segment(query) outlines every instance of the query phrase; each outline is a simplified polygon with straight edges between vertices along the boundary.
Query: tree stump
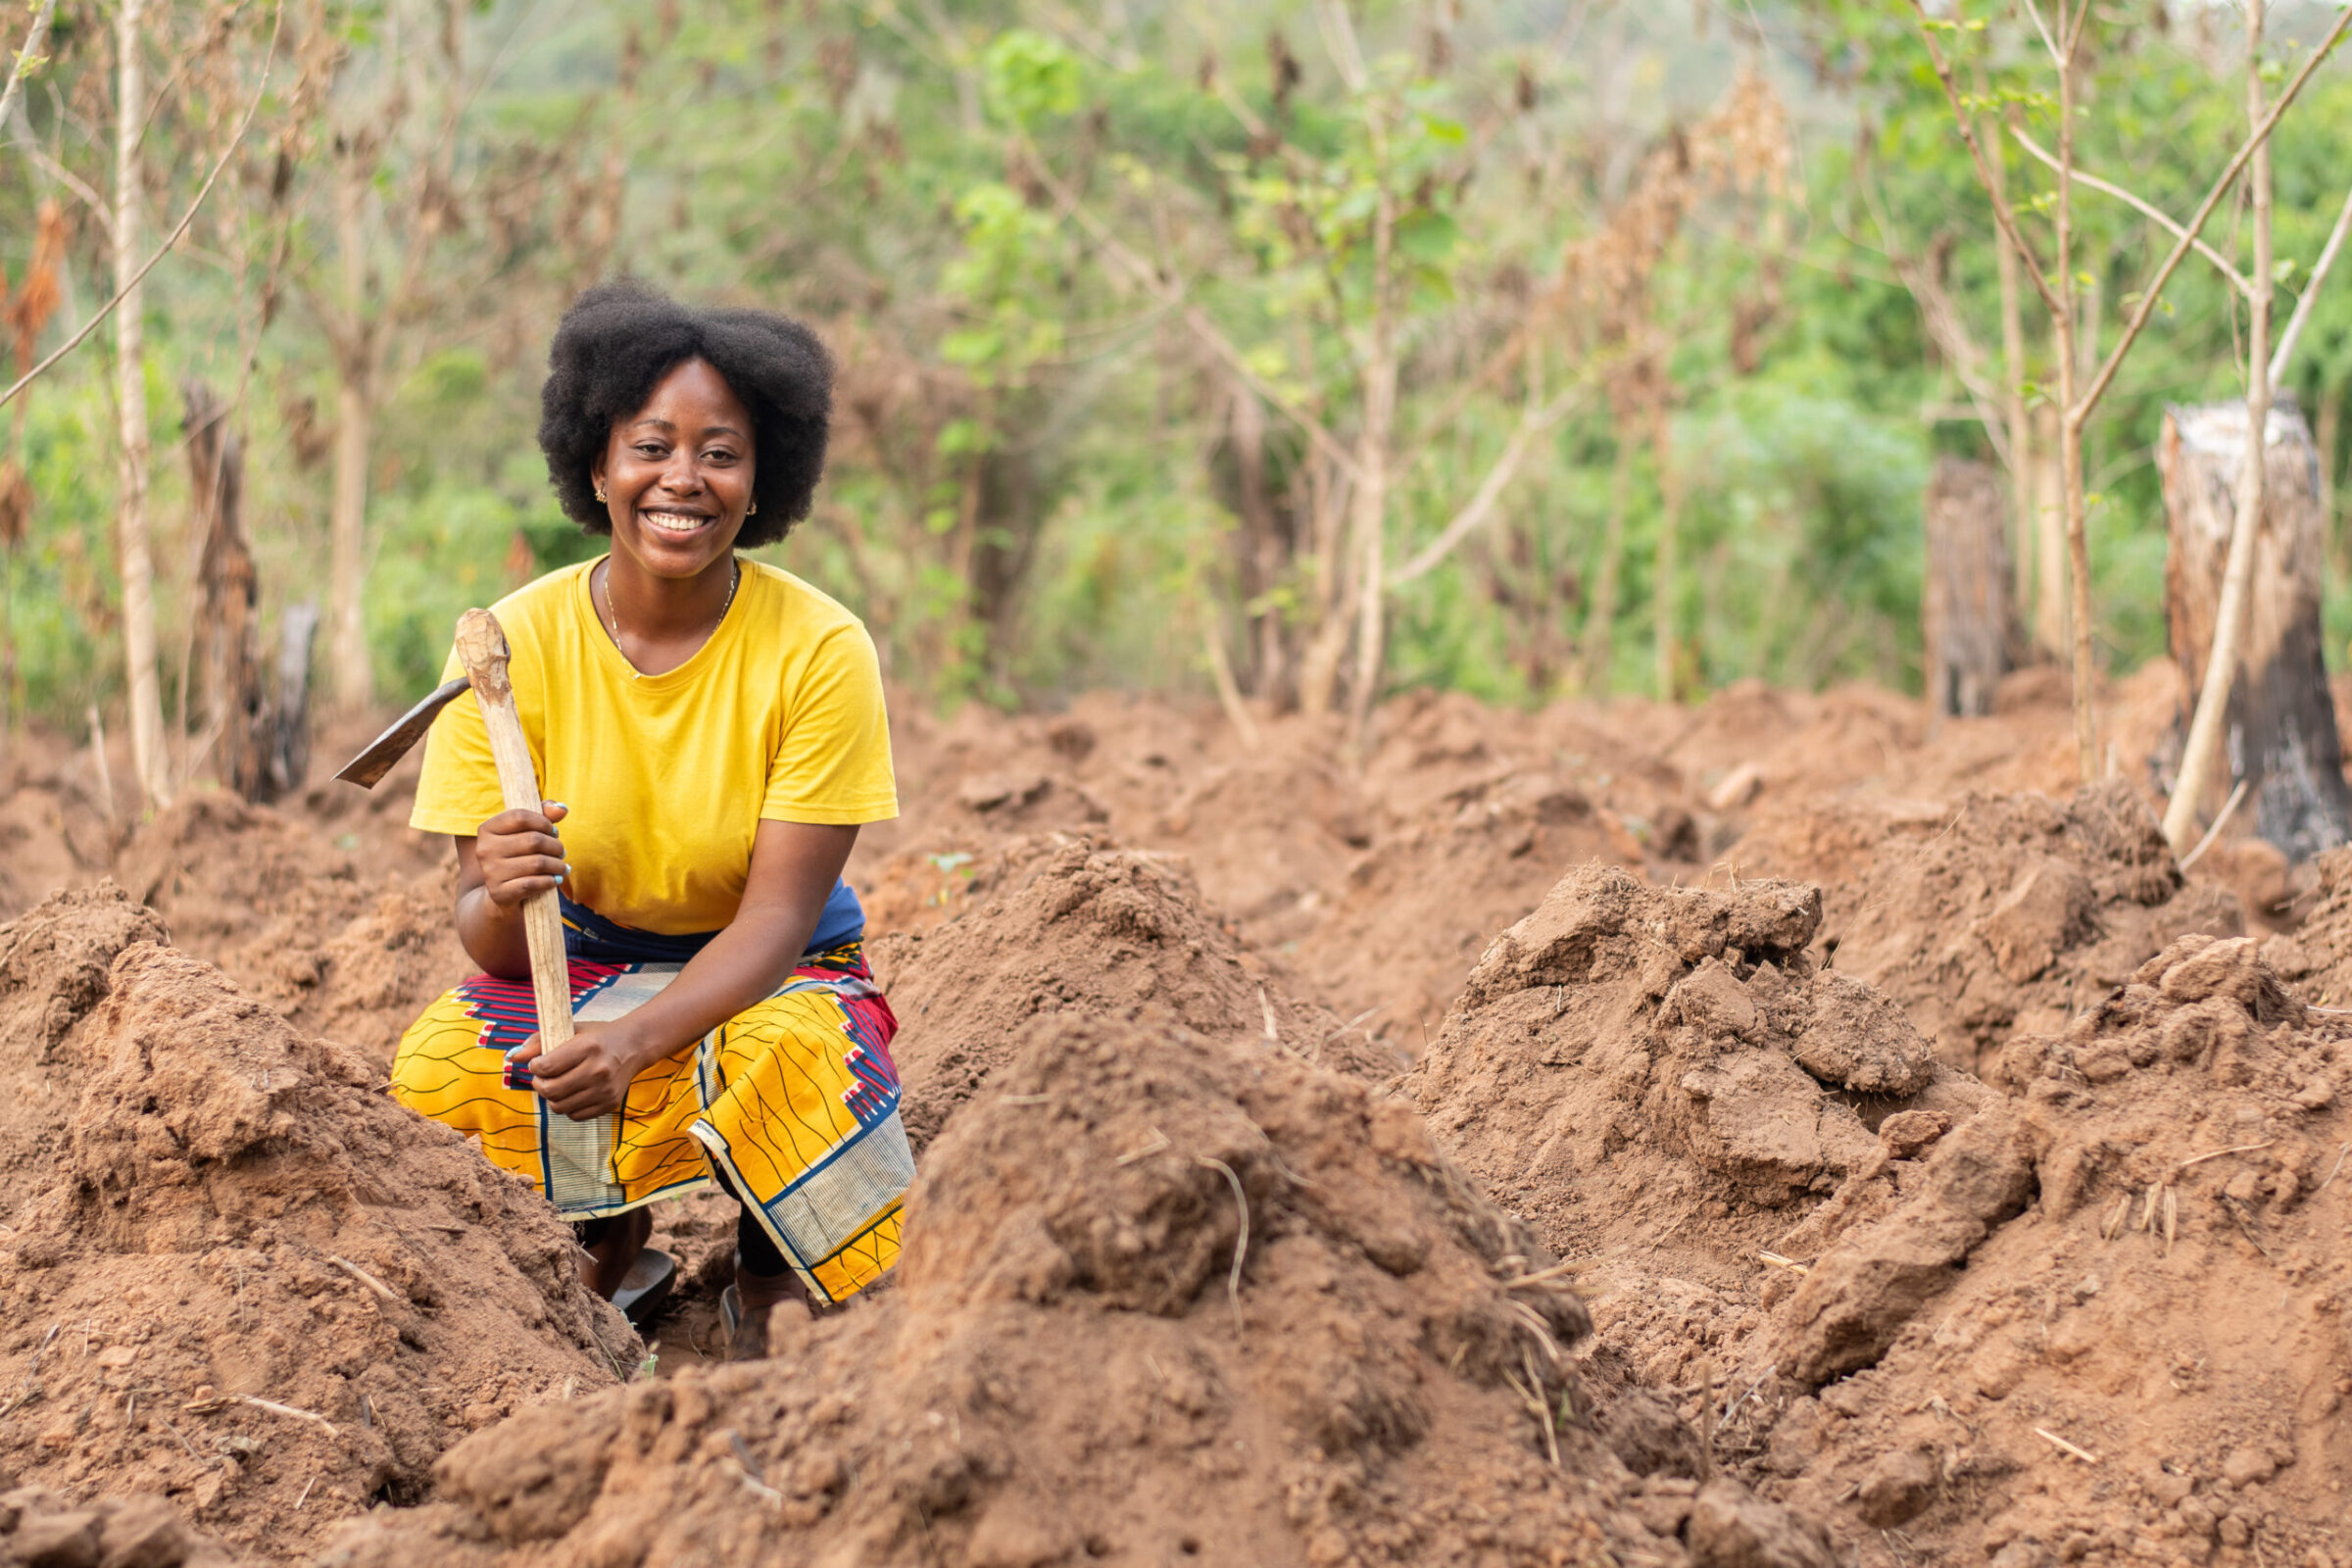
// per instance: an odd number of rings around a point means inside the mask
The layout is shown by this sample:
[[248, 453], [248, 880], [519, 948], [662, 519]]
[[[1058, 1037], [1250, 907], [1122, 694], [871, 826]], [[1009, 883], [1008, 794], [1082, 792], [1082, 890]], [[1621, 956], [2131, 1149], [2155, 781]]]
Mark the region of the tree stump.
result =
[[[2324, 664], [2321, 603], [2326, 532], [2316, 450], [2302, 414], [2283, 396], [2274, 404], [2265, 430], [2267, 501], [2255, 542], [2253, 577], [2240, 664], [2226, 713], [2227, 756], [2231, 778], [2247, 783], [2255, 832], [2298, 864], [2352, 838], [2352, 794], [2341, 767], [2338, 732]], [[2176, 720], [2175, 739], [2185, 734], [2210, 657], [2246, 437], [2246, 411], [2242, 402], [2167, 409], [2157, 453], [2168, 522], [2166, 596], [2170, 647], [2184, 675], [2185, 698]], [[2218, 780], [2200, 807], [2218, 810], [2230, 782]]]
[[1993, 468], [1983, 463], [1946, 456], [1937, 460], [1924, 502], [1927, 556], [1923, 596], [1924, 668], [1932, 718], [1989, 715], [1998, 682], [2016, 662], [2018, 640], [2003, 484]]
[[224, 781], [242, 797], [256, 802], [273, 797], [268, 772], [273, 726], [268, 709], [258, 617], [258, 578], [242, 526], [243, 465], [241, 443], [228, 424], [228, 411], [203, 382], [190, 381], [183, 387], [184, 424], [194, 518], [204, 540], [199, 578], [203, 598], [199, 621], [212, 755]]

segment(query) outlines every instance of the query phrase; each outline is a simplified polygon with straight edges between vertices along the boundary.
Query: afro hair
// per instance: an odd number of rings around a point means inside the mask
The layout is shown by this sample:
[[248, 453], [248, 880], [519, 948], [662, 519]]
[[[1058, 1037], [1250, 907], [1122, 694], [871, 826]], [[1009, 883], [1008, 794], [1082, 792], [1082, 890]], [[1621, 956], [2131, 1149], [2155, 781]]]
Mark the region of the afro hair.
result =
[[747, 517], [736, 544], [746, 548], [776, 542], [809, 513], [827, 446], [833, 368], [829, 353], [809, 327], [778, 314], [743, 309], [693, 310], [635, 279], [621, 278], [597, 285], [580, 294], [565, 312], [552, 342], [538, 436], [563, 510], [592, 535], [610, 533], [610, 514], [594, 494], [590, 464], [606, 449], [613, 422], [642, 409], [661, 380], [681, 363], [700, 358], [715, 368], [753, 416], [756, 464], [753, 493], [758, 512]]

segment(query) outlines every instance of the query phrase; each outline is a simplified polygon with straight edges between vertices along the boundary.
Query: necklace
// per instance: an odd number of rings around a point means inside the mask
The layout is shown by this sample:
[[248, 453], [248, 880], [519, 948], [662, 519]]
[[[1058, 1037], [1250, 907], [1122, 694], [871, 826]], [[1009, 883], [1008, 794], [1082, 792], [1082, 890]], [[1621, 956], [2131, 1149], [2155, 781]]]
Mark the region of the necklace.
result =
[[[610, 557], [603, 566], [605, 577], [605, 610], [607, 625], [614, 648], [628, 667], [633, 679], [643, 679], [643, 673], [630, 659], [621, 643], [615, 606], [610, 587]], [[711, 629], [712, 633], [723, 623], [739, 586], [741, 576], [740, 560], [731, 562], [730, 585], [717, 621]]]

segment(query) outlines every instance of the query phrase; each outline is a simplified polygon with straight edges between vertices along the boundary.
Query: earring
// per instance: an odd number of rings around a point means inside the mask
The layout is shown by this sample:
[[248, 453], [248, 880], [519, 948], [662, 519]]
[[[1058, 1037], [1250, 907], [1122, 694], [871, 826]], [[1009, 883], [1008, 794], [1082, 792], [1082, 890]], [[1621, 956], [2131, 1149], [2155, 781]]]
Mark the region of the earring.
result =
[[756, 500], [748, 506], [746, 515], [756, 514], [758, 509], [758, 504]]
[[594, 497], [597, 502], [605, 504], [608, 500], [607, 492], [601, 487], [594, 490]]

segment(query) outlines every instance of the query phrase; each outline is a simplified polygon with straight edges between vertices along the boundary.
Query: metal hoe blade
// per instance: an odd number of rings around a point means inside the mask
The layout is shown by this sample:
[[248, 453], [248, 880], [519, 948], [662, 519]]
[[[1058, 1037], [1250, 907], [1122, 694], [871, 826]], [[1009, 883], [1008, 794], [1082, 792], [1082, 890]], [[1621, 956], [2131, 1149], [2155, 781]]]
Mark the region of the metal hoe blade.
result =
[[462, 676], [439, 687], [413, 708], [333, 776], [337, 779], [371, 789], [423, 736], [442, 708], [470, 688], [469, 679]]

